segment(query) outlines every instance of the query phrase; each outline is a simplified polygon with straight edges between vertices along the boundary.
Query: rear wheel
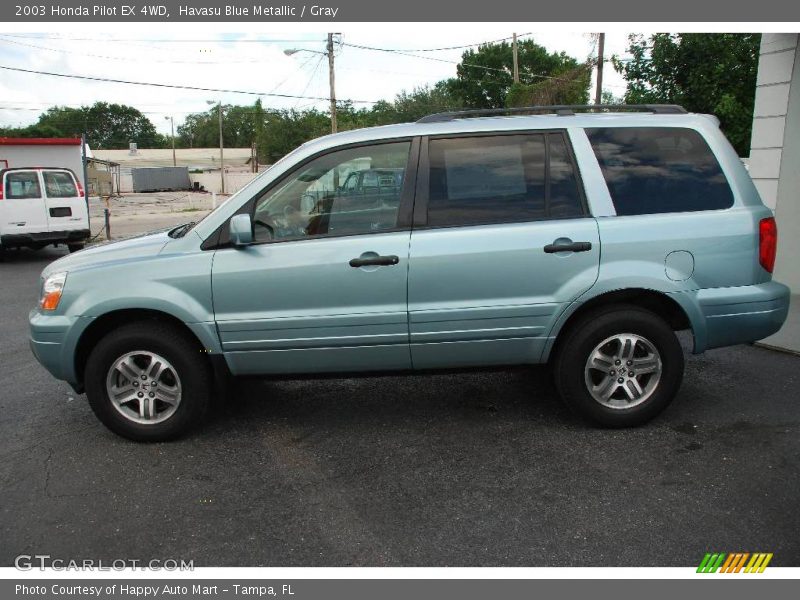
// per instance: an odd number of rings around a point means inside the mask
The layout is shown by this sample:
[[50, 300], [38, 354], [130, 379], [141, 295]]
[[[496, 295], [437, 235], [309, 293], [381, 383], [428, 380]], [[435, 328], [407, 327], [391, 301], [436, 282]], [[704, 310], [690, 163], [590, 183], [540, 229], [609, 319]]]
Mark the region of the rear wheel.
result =
[[178, 327], [156, 321], [134, 323], [118, 328], [100, 340], [91, 353], [86, 365], [84, 382], [89, 403], [96, 415], [109, 429], [122, 436], [138, 441], [167, 441], [186, 433], [201, 421], [206, 412], [213, 387], [213, 381], [207, 360], [194, 340]]
[[69, 252], [71, 253], [84, 249], [85, 245], [84, 243], [71, 243], [67, 245], [68, 247]]
[[560, 344], [553, 365], [556, 385], [562, 398], [575, 413], [597, 424], [610, 427], [625, 427], [643, 424], [658, 415], [675, 397], [682, 381], [684, 365], [683, 351], [675, 334], [666, 322], [653, 313], [634, 306], [615, 306], [595, 311], [583, 317], [568, 330]]

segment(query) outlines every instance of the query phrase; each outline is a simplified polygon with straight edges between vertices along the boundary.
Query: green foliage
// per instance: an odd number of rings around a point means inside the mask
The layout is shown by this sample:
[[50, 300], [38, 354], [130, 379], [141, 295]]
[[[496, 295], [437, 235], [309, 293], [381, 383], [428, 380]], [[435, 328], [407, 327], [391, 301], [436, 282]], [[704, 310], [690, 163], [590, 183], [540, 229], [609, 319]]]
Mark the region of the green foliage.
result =
[[626, 103], [679, 103], [689, 111], [715, 114], [720, 120], [722, 129], [741, 156], [749, 155], [750, 140], [760, 39], [760, 34], [697, 34], [671, 34], [661, 33], [646, 38], [640, 35], [630, 35], [628, 52], [633, 56], [629, 62], [614, 58], [614, 68], [625, 77], [628, 87], [625, 97]]
[[533, 84], [513, 84], [509, 90], [506, 99], [506, 106], [511, 107], [571, 104], [587, 104], [589, 97], [589, 87], [591, 80], [591, 66], [587, 63], [567, 72], [562, 73], [557, 77], [550, 79], [545, 79]]
[[[447, 81], [447, 86], [451, 94], [462, 99], [465, 106], [473, 108], [501, 108], [506, 106], [506, 99], [513, 84], [513, 49], [510, 43], [481, 45], [477, 50], [467, 50], [462, 55], [462, 60], [457, 67], [457, 77]], [[564, 53], [549, 53], [546, 48], [537, 44], [531, 39], [518, 41], [518, 61], [520, 80], [526, 87], [516, 88], [513, 99], [516, 103], [522, 97], [541, 93], [544, 86], [537, 88], [542, 82], [553, 81], [550, 77], [569, 76], [580, 66], [577, 60]], [[588, 99], [588, 79], [580, 78], [580, 85], [576, 84], [575, 89], [569, 93], [569, 98], [575, 97], [579, 99], [568, 103], [585, 103]], [[585, 90], [577, 89], [585, 83]]]
[[127, 148], [130, 142], [135, 142], [141, 147], [165, 147], [168, 141], [157, 132], [151, 121], [137, 109], [126, 105], [98, 102], [93, 105], [76, 108], [54, 106], [41, 114], [36, 124], [27, 127], [2, 130], [2, 135], [21, 137], [78, 137], [85, 132], [90, 146], [94, 148], [117, 149]]
[[[176, 136], [176, 146], [181, 147], [214, 147], [219, 146], [219, 105], [214, 105], [206, 112], [190, 114], [186, 117], [184, 123], [177, 127]], [[260, 104], [253, 106], [223, 105], [223, 142], [226, 147], [248, 147], [255, 141], [257, 116]]]

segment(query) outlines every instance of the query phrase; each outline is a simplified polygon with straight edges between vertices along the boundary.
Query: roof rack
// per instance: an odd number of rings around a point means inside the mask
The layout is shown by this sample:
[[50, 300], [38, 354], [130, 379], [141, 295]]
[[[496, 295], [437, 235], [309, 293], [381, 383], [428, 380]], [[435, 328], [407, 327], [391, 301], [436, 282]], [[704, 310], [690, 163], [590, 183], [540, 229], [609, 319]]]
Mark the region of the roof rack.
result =
[[552, 105], [517, 107], [493, 109], [474, 109], [436, 113], [421, 118], [416, 123], [426, 123], [445, 122], [463, 118], [502, 115], [510, 115], [537, 112], [554, 113], [559, 116], [573, 116], [576, 111], [585, 112], [628, 111], [649, 112], [655, 114], [684, 114], [688, 112], [681, 106], [673, 104], [592, 104], [588, 105]]

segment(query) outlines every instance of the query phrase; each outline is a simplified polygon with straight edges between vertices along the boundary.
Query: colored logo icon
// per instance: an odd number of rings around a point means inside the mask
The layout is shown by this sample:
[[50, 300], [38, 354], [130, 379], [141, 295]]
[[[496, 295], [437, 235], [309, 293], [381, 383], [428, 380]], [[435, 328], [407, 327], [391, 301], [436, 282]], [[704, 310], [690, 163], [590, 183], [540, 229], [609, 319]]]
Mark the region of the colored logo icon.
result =
[[741, 572], [746, 573], [763, 573], [767, 567], [773, 556], [773, 553], [706, 553], [697, 569], [697, 573], [737, 573]]

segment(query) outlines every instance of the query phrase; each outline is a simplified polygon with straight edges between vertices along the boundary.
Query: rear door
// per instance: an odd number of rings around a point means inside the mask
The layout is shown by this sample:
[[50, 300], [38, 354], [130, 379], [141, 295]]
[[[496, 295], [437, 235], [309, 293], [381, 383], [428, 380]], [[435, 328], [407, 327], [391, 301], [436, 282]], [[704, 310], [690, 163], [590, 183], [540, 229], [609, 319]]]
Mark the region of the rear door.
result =
[[40, 175], [35, 169], [6, 171], [3, 176], [3, 197], [0, 215], [3, 235], [13, 235], [46, 232], [48, 226], [47, 213], [42, 195], [42, 185]]
[[63, 169], [43, 169], [41, 173], [44, 193], [44, 200], [48, 222], [48, 230], [53, 232], [68, 231], [79, 229], [88, 229], [88, 215], [85, 198], [75, 176], [71, 171]]
[[572, 301], [594, 284], [598, 274], [600, 246], [596, 221], [587, 213], [576, 166], [564, 131], [433, 138], [422, 144], [409, 265], [409, 321], [412, 361], [415, 369], [497, 364], [522, 364], [538, 362], [556, 316]]

